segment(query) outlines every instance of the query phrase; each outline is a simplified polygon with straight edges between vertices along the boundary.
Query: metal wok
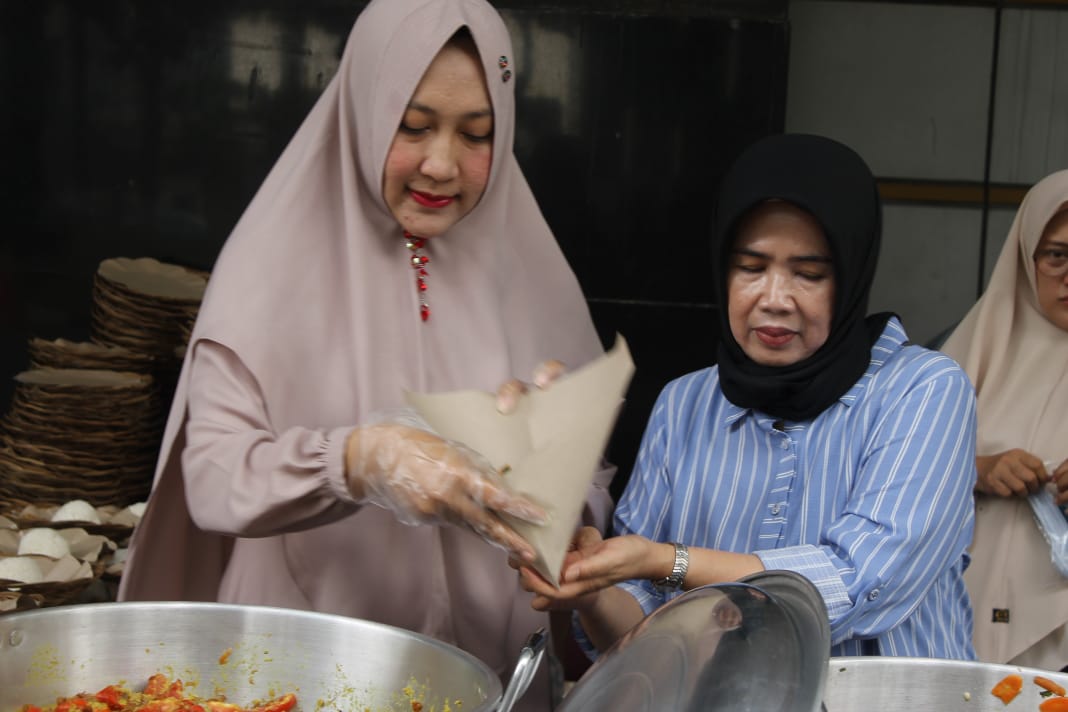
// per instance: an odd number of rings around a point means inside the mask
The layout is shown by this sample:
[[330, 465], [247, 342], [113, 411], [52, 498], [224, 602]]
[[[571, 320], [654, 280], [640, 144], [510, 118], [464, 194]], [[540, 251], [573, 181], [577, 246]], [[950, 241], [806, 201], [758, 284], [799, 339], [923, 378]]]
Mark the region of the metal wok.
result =
[[565, 698], [558, 712], [710, 712], [717, 710], [736, 712], [818, 712], [827, 668], [830, 632], [826, 609], [817, 590], [806, 578], [788, 571], [768, 571], [748, 577], [741, 582], [710, 585], [694, 589], [663, 604], [603, 653]]
[[[824, 704], [827, 712], [867, 712], [871, 710], [906, 710], [910, 712], [952, 712], [956, 710], [971, 712], [1038, 712], [1043, 690], [1033, 682], [1035, 675], [1048, 678], [1068, 688], [1068, 675], [1018, 666], [935, 659], [899, 657], [834, 657], [829, 659], [827, 680], [824, 690]], [[989, 692], [1006, 675], [1017, 673], [1023, 678], [1023, 690], [1008, 706]]]
[[[411, 712], [413, 701], [422, 702], [425, 710], [475, 712], [495, 711], [503, 695], [499, 678], [487, 665], [460, 649], [410, 631], [351, 618], [279, 608], [203, 603], [102, 603], [29, 611], [0, 617], [0, 712], [16, 712], [23, 703], [52, 704], [56, 698], [121, 682], [138, 689], [150, 675], [159, 672], [182, 679], [190, 691], [203, 698], [222, 693], [232, 702], [242, 705], [295, 691], [300, 710], [328, 709]], [[532, 673], [542, 652], [523, 649], [520, 662]], [[513, 687], [529, 684], [529, 676], [517, 670]], [[508, 690], [513, 701], [523, 690]]]

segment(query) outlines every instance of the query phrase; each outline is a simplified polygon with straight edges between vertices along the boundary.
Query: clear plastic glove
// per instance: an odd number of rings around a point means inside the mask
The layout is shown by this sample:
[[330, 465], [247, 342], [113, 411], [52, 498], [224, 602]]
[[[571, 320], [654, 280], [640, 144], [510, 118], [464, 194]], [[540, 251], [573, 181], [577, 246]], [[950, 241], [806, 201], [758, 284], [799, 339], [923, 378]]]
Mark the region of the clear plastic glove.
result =
[[390, 509], [401, 522], [409, 525], [440, 523], [467, 526], [488, 541], [524, 559], [533, 560], [534, 553], [529, 544], [499, 517], [500, 512], [534, 523], [544, 523], [545, 512], [527, 499], [506, 490], [500, 475], [485, 458], [462, 444], [446, 440], [435, 434], [411, 411], [398, 411], [354, 430], [346, 445], [346, 479], [350, 491], [356, 499]]
[[[1040, 531], [1050, 547], [1052, 563], [1061, 575], [1068, 579], [1068, 513], [1062, 509], [1061, 499], [1063, 492], [1058, 493], [1057, 482], [1050, 483], [1027, 497]], [[1059, 469], [1054, 462], [1045, 462], [1044, 467], [1051, 472], [1060, 472], [1061, 468], [1068, 469], [1063, 462]]]

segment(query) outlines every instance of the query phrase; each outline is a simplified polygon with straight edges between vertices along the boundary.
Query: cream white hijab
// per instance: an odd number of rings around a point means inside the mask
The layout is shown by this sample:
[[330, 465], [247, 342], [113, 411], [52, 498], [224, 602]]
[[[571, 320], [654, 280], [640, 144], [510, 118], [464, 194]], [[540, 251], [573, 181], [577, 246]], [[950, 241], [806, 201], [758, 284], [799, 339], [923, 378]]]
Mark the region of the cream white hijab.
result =
[[[942, 348], [963, 366], [977, 390], [978, 414], [977, 455], [988, 455], [1014, 448], [1025, 449], [1043, 460], [1059, 463], [1068, 457], [1068, 334], [1046, 319], [1039, 308], [1033, 254], [1050, 219], [1068, 202], [1068, 170], [1054, 173], [1036, 184], [1026, 195], [1018, 211], [984, 293]], [[1002, 663], [1012, 660], [1068, 621], [1068, 581], [1059, 575], [1050, 562], [1049, 549], [1036, 526], [1027, 501], [1020, 498], [1004, 499], [978, 495], [976, 530], [972, 548], [973, 564], [965, 574], [975, 611], [975, 645], [981, 660]], [[1055, 645], [1051, 651], [1017, 661], [1022, 664], [1058, 669], [1068, 664], [1068, 649]], [[1009, 610], [1010, 623], [992, 623], [994, 609]]]
[[[378, 410], [402, 405], [403, 390], [495, 389], [509, 377], [527, 378], [540, 361], [557, 357], [574, 369], [603, 352], [582, 294], [513, 156], [515, 74], [521, 73], [500, 15], [484, 0], [373, 0], [360, 15], [347, 42], [338, 71], [266, 179], [229, 238], [215, 266], [191, 341], [212, 340], [232, 350], [255, 378], [276, 434], [295, 427], [329, 430], [359, 423]], [[503, 554], [459, 528], [402, 526], [385, 510], [367, 507], [332, 523], [263, 540], [238, 540], [232, 555], [247, 567], [292, 562], [275, 589], [248, 592], [257, 602], [307, 607], [401, 625], [439, 636], [473, 652], [505, 676], [525, 637], [548, 618], [532, 610]], [[400, 228], [383, 202], [381, 186], [385, 160], [404, 110], [426, 68], [455, 31], [466, 25], [475, 40], [484, 69], [495, 121], [491, 177], [479, 205], [453, 227], [428, 243], [430, 321], [421, 322], [415, 279]], [[187, 414], [186, 367], [178, 384], [148, 510], [138, 529], [119, 595], [125, 599], [216, 599], [235, 542], [196, 529], [186, 509], [180, 453]], [[420, 572], [439, 573], [448, 584], [428, 587]]]

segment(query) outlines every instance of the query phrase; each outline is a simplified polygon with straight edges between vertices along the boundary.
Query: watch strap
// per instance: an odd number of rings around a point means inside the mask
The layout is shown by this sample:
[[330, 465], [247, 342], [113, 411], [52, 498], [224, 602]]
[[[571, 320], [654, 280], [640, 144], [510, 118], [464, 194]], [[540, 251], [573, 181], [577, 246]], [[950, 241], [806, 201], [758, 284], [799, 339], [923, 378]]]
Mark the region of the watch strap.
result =
[[680, 590], [688, 570], [689, 560], [688, 546], [674, 541], [675, 557], [671, 574], [666, 577], [654, 580], [653, 584], [656, 589], [662, 592], [671, 592]]

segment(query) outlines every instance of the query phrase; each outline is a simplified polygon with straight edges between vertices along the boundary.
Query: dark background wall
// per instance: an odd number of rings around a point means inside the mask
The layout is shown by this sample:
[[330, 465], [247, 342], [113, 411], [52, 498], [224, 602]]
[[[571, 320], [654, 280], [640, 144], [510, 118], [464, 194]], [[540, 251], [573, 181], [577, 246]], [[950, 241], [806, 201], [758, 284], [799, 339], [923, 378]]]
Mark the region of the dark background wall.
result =
[[[26, 340], [31, 337], [88, 339], [92, 275], [101, 259], [148, 256], [207, 270], [244, 207], [336, 68], [345, 38], [363, 3], [336, 0], [151, 3], [117, 0], [87, 3], [70, 0], [0, 0], [0, 315], [0, 412], [7, 410], [13, 375], [26, 367]], [[501, 0], [495, 3], [511, 28], [519, 67], [516, 154], [554, 232], [581, 280], [605, 344], [618, 330], [630, 343], [638, 371], [609, 454], [622, 470], [614, 491], [625, 483], [651, 403], [667, 380], [714, 361], [715, 319], [707, 267], [708, 224], [719, 178], [737, 152], [754, 139], [783, 129], [788, 49], [786, 0], [568, 1]]]

